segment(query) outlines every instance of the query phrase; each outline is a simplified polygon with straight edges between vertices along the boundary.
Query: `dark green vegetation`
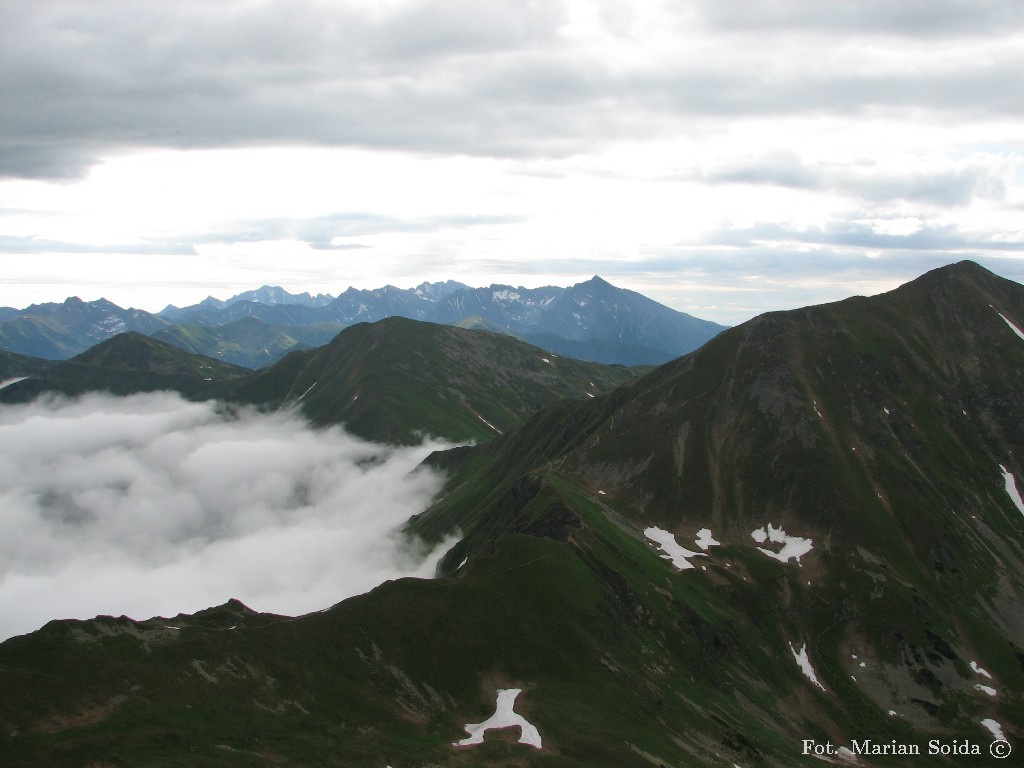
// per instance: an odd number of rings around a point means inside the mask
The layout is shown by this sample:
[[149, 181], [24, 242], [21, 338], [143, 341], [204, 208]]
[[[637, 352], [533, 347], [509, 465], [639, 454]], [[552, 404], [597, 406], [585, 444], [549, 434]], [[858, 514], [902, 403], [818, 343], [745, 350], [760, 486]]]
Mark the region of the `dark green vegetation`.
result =
[[104, 391], [119, 395], [162, 390], [176, 391], [191, 399], [206, 399], [225, 392], [226, 384], [249, 374], [249, 370], [213, 359], [191, 354], [135, 332], [126, 332], [105, 341], [67, 361], [51, 363], [43, 370], [0, 390], [0, 403], [28, 402], [43, 393], [49, 392], [72, 396], [90, 392]]
[[0, 382], [16, 378], [26, 377], [41, 372], [54, 364], [50, 361], [10, 352], [0, 349]]
[[[802, 753], [802, 739], [848, 746], [853, 739], [928, 747], [929, 741], [977, 745], [983, 756], [860, 757], [861, 766], [1006, 765], [989, 759], [984, 717], [998, 721], [1017, 750], [1024, 722], [1024, 517], [1005, 490], [1000, 463], [1024, 484], [1024, 343], [997, 313], [1024, 329], [1024, 288], [966, 262], [930, 273], [890, 294], [760, 317], [719, 336], [696, 352], [597, 398], [548, 404], [526, 422], [480, 446], [436, 454], [431, 461], [451, 474], [441, 497], [411, 527], [431, 539], [459, 526], [466, 535], [442, 562], [443, 578], [395, 581], [322, 612], [294, 619], [256, 615], [233, 603], [206, 615], [135, 623], [123, 618], [58, 623], [0, 646], [0, 757], [10, 766], [580, 766], [811, 766], [822, 762]], [[496, 688], [523, 688], [516, 706], [542, 733], [543, 751], [513, 742], [519, 731], [489, 733], [483, 746], [455, 748], [465, 722], [481, 722], [493, 712]], [[721, 543], [682, 572], [660, 558], [642, 532], [651, 524], [672, 532], [687, 550], [704, 527]], [[770, 523], [814, 543], [799, 563], [777, 561], [760, 552], [750, 533]], [[824, 691], [803, 676], [791, 650], [805, 646]], [[380, 324], [363, 328], [371, 355]], [[971, 671], [972, 660], [991, 673], [992, 680]]]
[[274, 366], [254, 373], [232, 391], [231, 398], [244, 402], [274, 405], [297, 403], [314, 424], [344, 423], [350, 432], [369, 439], [395, 443], [419, 443], [425, 434], [458, 441], [487, 440], [518, 425], [543, 406], [557, 399], [593, 397], [637, 376], [637, 370], [558, 357], [506, 335], [395, 318], [349, 327], [328, 345], [314, 350], [292, 353]]
[[[361, 323], [347, 329], [324, 347], [291, 353], [273, 366], [253, 371], [184, 350], [136, 332], [120, 334], [65, 362], [35, 361], [46, 369], [0, 390], [0, 403], [28, 402], [46, 391], [71, 396], [100, 390], [120, 395], [158, 390], [173, 390], [192, 400], [217, 398], [271, 409], [297, 407], [316, 425], [344, 424], [349, 431], [364, 438], [398, 444], [417, 444], [427, 435], [454, 441], [485, 441], [520, 424], [543, 406], [563, 398], [587, 399], [637, 377], [644, 369], [609, 366], [558, 357], [506, 335], [393, 318], [370, 324]], [[24, 370], [31, 358], [10, 357]]]
[[289, 352], [316, 347], [327, 343], [343, 329], [343, 324], [337, 323], [303, 326], [275, 326], [254, 317], [246, 317], [223, 325], [212, 326], [175, 324], [157, 332], [152, 337], [186, 351], [215, 358], [230, 363], [252, 369], [260, 368], [272, 364]]

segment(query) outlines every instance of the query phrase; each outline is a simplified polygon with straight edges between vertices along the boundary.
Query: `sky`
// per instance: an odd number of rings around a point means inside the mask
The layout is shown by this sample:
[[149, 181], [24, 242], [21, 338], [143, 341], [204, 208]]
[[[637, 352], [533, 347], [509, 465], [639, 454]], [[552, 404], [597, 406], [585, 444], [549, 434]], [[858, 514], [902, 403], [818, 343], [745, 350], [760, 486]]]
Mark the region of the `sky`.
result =
[[74, 295], [155, 311], [270, 284], [318, 294], [453, 278], [471, 284], [568, 285], [596, 275], [691, 314], [732, 325], [759, 313], [887, 290], [940, 265], [969, 258], [1004, 276], [1024, 283], [1024, 4], [1016, 0], [649, 0], [179, 0], [3, 0], [0, 17], [0, 306], [19, 307]]
[[51, 619], [127, 615], [137, 620], [190, 613], [237, 598], [255, 610], [292, 615], [323, 609], [390, 579], [406, 576], [431, 577], [440, 557], [455, 541], [448, 538], [432, 551], [396, 533], [409, 517], [424, 510], [441, 486], [441, 477], [417, 465], [442, 444], [427, 442], [415, 448], [390, 448], [361, 441], [338, 428], [314, 429], [293, 413], [224, 412], [212, 403], [188, 403], [172, 392], [118, 397], [91, 394], [75, 400], [54, 399], [0, 408], [0, 640], [35, 630]]

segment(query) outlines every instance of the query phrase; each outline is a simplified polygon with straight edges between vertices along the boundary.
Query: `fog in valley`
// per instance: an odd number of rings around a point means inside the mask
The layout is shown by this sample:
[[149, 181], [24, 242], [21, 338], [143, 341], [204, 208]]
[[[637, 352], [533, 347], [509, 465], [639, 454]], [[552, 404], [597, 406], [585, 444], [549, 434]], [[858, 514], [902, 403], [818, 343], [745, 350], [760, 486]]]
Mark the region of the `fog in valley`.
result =
[[53, 619], [123, 614], [138, 619], [194, 612], [236, 597], [256, 610], [294, 615], [324, 608], [398, 576], [432, 576], [437, 559], [452, 541], [433, 550], [407, 541], [397, 530], [412, 515], [422, 511], [442, 485], [440, 475], [416, 467], [439, 444], [428, 442], [417, 448], [392, 448], [364, 442], [338, 429], [313, 429], [296, 413], [264, 414], [206, 403], [190, 403], [169, 392], [119, 398], [101, 395], [0, 407], [0, 593], [0, 639], [32, 631]]

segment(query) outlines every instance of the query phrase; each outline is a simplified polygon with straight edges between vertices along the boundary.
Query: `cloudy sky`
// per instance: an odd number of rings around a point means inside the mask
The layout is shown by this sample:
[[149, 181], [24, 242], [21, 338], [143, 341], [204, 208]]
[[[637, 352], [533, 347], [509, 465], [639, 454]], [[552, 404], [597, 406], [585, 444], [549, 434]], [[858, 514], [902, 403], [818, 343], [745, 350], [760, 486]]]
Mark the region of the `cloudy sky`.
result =
[[440, 477], [416, 466], [439, 444], [393, 449], [362, 442], [339, 429], [317, 430], [290, 414], [225, 414], [210, 403], [188, 403], [172, 393], [158, 393], [121, 398], [93, 394], [73, 401], [55, 400], [0, 408], [0, 640], [37, 629], [51, 619], [125, 614], [137, 619], [189, 613], [237, 598], [257, 610], [293, 615], [321, 609], [399, 576], [432, 577], [438, 559], [455, 541], [449, 539], [430, 554], [395, 533], [398, 527], [426, 507], [440, 486]]
[[180, 0], [3, 0], [0, 14], [0, 305], [19, 306], [76, 295], [154, 310], [269, 284], [320, 293], [451, 278], [474, 284], [567, 285], [595, 274], [702, 317], [733, 324], [763, 311], [882, 291], [940, 264], [970, 258], [1007, 277], [1024, 282], [1024, 4], [1016, 0], [650, 0]]

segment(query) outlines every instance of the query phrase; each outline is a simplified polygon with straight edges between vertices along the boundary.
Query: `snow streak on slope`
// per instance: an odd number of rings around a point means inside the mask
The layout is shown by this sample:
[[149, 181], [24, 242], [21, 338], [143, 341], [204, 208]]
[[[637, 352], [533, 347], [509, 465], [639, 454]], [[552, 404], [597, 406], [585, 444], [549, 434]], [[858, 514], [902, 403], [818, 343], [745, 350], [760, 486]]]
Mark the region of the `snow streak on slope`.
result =
[[1003, 475], [1006, 492], [1020, 512], [1024, 515], [1024, 502], [1016, 486], [1014, 475], [1007, 470], [1001, 463], [999, 467]]
[[796, 662], [806, 677], [815, 685], [822, 690], [826, 690], [817, 677], [808, 657], [806, 642], [801, 648], [799, 652], [796, 651], [791, 642], [789, 646]]
[[402, 575], [432, 576], [435, 560], [396, 534], [396, 528], [427, 505], [440, 486], [439, 476], [415, 468], [438, 445], [393, 449], [357, 440], [339, 429], [314, 429], [294, 415], [227, 412], [210, 403], [189, 403], [168, 392], [120, 398], [99, 395], [0, 408], [0, 638], [34, 630], [50, 619], [125, 614], [137, 619], [195, 611], [236, 597], [258, 610], [292, 614], [317, 610]]
[[1024, 332], [1019, 328], [1004, 315], [1001, 313], [999, 313], [1000, 317], [1001, 317], [1019, 338], [1024, 339]]

